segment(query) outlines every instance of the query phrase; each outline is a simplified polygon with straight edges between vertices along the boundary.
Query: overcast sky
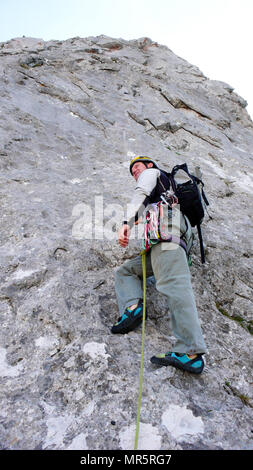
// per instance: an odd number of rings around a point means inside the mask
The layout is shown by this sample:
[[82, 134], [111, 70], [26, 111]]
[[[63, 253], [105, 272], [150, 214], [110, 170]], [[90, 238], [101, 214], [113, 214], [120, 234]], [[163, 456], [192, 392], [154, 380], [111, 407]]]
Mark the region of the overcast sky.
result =
[[248, 102], [247, 110], [253, 119], [252, 53], [253, 37], [253, 0], [116, 0], [0, 0], [0, 42], [6, 41], [12, 38], [23, 36], [41, 38], [45, 40], [56, 39], [62, 40], [77, 36], [85, 37], [103, 34], [114, 38], [135, 39], [146, 36], [157, 42], [168, 46], [173, 52], [199, 68], [206, 76], [212, 79], [224, 81], [233, 87], [235, 91]]

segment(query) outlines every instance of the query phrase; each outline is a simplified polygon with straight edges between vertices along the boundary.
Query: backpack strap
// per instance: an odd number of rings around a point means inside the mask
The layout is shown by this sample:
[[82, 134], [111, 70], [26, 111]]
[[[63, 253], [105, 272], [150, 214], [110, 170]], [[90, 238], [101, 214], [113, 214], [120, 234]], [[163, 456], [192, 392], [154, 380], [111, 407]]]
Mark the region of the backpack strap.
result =
[[200, 245], [201, 261], [203, 265], [205, 262], [205, 257], [203, 241], [202, 235], [201, 228], [200, 224], [198, 222], [197, 226], [199, 241]]

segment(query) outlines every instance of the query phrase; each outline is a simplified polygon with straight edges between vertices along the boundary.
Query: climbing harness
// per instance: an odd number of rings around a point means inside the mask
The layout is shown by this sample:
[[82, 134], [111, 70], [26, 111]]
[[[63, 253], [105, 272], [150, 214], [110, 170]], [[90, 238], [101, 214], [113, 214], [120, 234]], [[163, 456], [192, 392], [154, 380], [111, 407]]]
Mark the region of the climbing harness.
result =
[[142, 247], [147, 253], [152, 246], [160, 242], [172, 242], [176, 244], [181, 246], [185, 251], [188, 259], [189, 251], [185, 242], [182, 238], [168, 231], [168, 214], [172, 219], [172, 205], [177, 204], [177, 198], [169, 191], [166, 192], [169, 194], [163, 193], [161, 196], [162, 201], [155, 203], [151, 204], [149, 210], [147, 210], [145, 223], [144, 234], [142, 241]]
[[139, 431], [140, 423], [141, 400], [142, 396], [143, 380], [143, 373], [144, 355], [144, 351], [145, 329], [146, 306], [146, 254], [145, 250], [141, 252], [142, 258], [143, 281], [143, 311], [142, 330], [142, 334], [141, 355], [140, 374], [139, 383], [139, 387], [138, 406], [137, 411], [136, 430], [134, 448], [134, 450], [137, 450], [138, 446]]

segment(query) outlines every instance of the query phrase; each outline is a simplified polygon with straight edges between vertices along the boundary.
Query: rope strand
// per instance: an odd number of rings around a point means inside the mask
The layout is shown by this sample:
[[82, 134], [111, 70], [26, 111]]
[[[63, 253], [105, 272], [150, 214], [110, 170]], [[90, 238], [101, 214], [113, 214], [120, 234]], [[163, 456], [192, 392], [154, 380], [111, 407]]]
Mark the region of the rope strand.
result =
[[139, 382], [139, 388], [138, 407], [137, 411], [136, 432], [135, 439], [134, 450], [138, 450], [138, 444], [139, 432], [140, 422], [141, 400], [142, 396], [143, 380], [143, 374], [144, 354], [144, 350], [145, 328], [145, 323], [146, 301], [146, 255], [145, 251], [143, 252], [142, 253], [142, 257], [143, 279], [143, 311], [142, 330], [142, 334], [141, 357], [140, 375]]

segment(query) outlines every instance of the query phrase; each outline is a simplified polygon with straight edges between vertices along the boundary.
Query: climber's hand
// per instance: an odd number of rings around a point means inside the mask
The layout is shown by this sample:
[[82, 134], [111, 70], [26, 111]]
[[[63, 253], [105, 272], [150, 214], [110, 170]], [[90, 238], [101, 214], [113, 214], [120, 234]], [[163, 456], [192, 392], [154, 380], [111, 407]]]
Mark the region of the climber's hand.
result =
[[120, 246], [125, 247], [128, 245], [129, 241], [130, 234], [131, 230], [130, 226], [124, 223], [118, 232], [118, 241], [120, 245]]

